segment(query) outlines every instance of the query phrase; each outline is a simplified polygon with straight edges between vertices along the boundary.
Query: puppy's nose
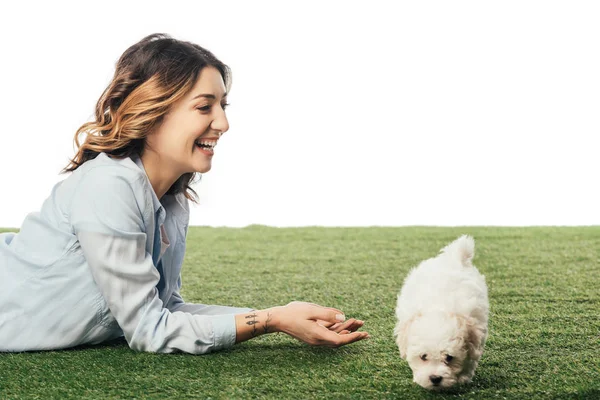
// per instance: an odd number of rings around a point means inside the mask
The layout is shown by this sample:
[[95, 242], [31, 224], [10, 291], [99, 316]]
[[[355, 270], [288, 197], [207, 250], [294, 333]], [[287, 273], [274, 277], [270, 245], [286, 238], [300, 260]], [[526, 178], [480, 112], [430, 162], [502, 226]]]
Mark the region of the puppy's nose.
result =
[[431, 375], [429, 378], [433, 385], [438, 385], [440, 384], [442, 380], [442, 376]]

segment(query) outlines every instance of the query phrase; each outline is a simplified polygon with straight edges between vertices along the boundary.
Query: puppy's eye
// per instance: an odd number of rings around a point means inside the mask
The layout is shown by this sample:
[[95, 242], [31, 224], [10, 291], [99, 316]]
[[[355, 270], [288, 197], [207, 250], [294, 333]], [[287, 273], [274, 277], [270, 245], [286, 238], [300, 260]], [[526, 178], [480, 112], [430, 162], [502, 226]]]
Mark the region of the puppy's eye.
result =
[[421, 360], [426, 361], [427, 359], [427, 354], [424, 354], [420, 356]]
[[445, 359], [446, 363], [450, 363], [453, 359], [454, 357], [450, 355], [447, 355]]

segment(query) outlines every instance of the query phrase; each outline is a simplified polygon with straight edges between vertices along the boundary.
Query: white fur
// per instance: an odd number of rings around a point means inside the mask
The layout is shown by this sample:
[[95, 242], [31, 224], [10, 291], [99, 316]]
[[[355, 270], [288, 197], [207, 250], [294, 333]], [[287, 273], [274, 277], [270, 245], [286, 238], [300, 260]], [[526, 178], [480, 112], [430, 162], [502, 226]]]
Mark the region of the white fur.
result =
[[[442, 249], [438, 256], [421, 262], [418, 267], [411, 270], [405, 281], [398, 298], [396, 311], [397, 323], [394, 332], [401, 357], [407, 360], [413, 372], [413, 380], [422, 387], [429, 389], [449, 388], [455, 384], [470, 382], [482, 354], [486, 339], [489, 308], [487, 288], [484, 278], [472, 263], [474, 252], [474, 241], [472, 237], [464, 235]], [[439, 385], [434, 385], [430, 377], [443, 377]], [[446, 354], [454, 357], [451, 362], [446, 363]], [[425, 362], [420, 358], [423, 354], [427, 354]]]

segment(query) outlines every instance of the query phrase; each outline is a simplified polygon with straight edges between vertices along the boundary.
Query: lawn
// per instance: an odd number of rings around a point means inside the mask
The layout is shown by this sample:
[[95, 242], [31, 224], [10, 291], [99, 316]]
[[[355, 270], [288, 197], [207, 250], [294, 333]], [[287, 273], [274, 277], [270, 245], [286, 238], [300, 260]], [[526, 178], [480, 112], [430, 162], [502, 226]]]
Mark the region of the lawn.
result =
[[[340, 349], [312, 348], [281, 334], [263, 336], [219, 353], [200, 356], [182, 354], [162, 355], [132, 352], [123, 341], [62, 351], [0, 355], [0, 399], [27, 398], [133, 398], [178, 399], [189, 398], [368, 399], [393, 398], [404, 399], [600, 399], [600, 227], [462, 228], [275, 228], [252, 226], [243, 229], [190, 227], [183, 277], [186, 301], [262, 308], [302, 300], [338, 307], [349, 317], [363, 319], [372, 338]], [[491, 304], [490, 335], [473, 383], [447, 394], [428, 393], [411, 382], [411, 370], [399, 356], [392, 336], [396, 295], [408, 270], [421, 260], [435, 255], [441, 247], [465, 232], [476, 237], [475, 264], [487, 278]]]

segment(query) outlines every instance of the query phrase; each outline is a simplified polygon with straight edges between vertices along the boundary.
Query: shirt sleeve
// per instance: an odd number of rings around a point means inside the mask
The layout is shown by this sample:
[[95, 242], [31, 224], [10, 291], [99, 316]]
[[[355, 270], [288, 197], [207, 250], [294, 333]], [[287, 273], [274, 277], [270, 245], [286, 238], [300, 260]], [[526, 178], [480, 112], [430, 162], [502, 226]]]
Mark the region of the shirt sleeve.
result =
[[210, 315], [196, 315], [184, 312], [172, 312], [163, 306], [156, 288], [160, 276], [153, 263], [151, 254], [146, 251], [146, 236], [143, 216], [152, 203], [145, 200], [143, 182], [144, 176], [128, 179], [119, 174], [111, 173], [110, 167], [96, 167], [85, 174], [72, 200], [70, 217], [73, 228], [94, 279], [106, 301], [111, 312], [121, 328], [130, 347], [135, 350], [166, 353], [181, 351], [196, 354], [202, 354], [232, 346], [235, 342], [236, 332], [234, 314]]

